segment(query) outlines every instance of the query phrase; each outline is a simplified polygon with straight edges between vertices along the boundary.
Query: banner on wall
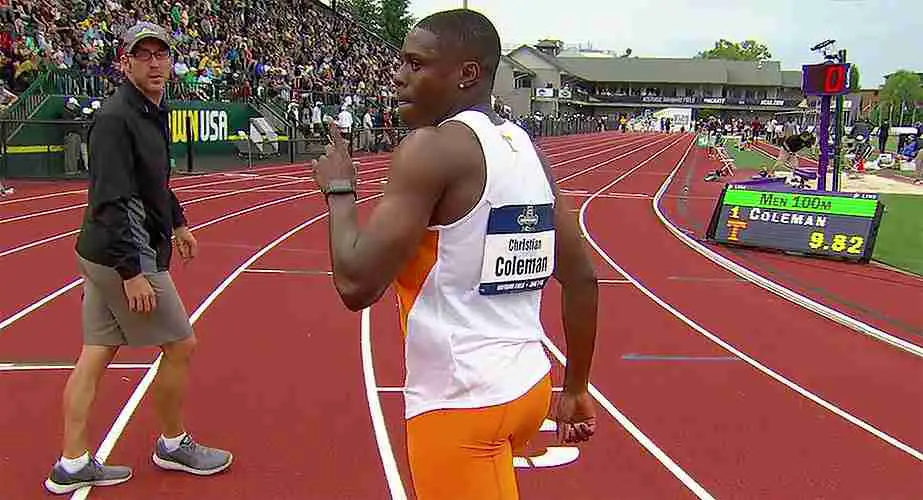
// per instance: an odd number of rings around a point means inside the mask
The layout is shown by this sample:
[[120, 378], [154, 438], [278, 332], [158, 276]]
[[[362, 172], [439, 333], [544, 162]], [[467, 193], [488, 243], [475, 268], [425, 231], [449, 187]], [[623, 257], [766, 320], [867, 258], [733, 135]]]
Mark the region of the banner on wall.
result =
[[187, 142], [187, 123], [190, 128], [188, 135], [193, 142], [215, 142], [228, 140], [229, 120], [229, 112], [224, 109], [172, 109], [170, 115], [171, 143], [182, 143]]
[[169, 122], [172, 144], [182, 144], [187, 142], [187, 116], [191, 125], [190, 135], [193, 143], [217, 143], [235, 139], [234, 135], [236, 130], [248, 130], [250, 117], [260, 116], [254, 110], [245, 104], [198, 101], [172, 101], [170, 105], [170, 115]]
[[653, 115], [657, 120], [667, 117], [671, 119], [671, 129], [675, 131], [684, 126], [688, 131], [691, 127], [692, 113], [692, 108], [664, 108], [654, 112]]

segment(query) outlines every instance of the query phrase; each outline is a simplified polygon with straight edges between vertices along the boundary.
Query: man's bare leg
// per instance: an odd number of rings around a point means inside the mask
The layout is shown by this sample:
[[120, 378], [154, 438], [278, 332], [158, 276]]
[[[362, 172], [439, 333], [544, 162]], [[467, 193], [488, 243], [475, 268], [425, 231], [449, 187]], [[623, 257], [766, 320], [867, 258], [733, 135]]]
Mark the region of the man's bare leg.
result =
[[231, 452], [215, 448], [210, 448], [196, 443], [186, 431], [183, 423], [182, 410], [187, 387], [189, 363], [197, 342], [193, 335], [185, 339], [161, 346], [163, 354], [153, 389], [155, 409], [162, 426], [162, 438], [156, 441], [153, 459], [155, 464], [164, 469], [183, 471], [198, 475], [211, 475], [222, 471], [229, 467], [233, 459]]
[[66, 384], [63, 399], [64, 431], [62, 459], [56, 462], [44, 483], [46, 489], [57, 494], [66, 494], [88, 486], [110, 486], [123, 483], [132, 477], [132, 471], [129, 467], [100, 464], [88, 450], [87, 442], [86, 425], [100, 379], [120, 347], [116, 346], [84, 345], [79, 359]]
[[160, 421], [163, 435], [168, 438], [173, 438], [185, 433], [182, 417], [182, 408], [188, 380], [188, 371], [190, 360], [197, 342], [194, 335], [185, 339], [160, 346], [163, 354], [153, 389], [155, 410]]
[[86, 426], [90, 410], [95, 397], [97, 386], [108, 365], [114, 357], [118, 350], [118, 346], [84, 345], [75, 368], [71, 373], [66, 384], [63, 399], [64, 429], [63, 450], [63, 457], [72, 459], [83, 456], [88, 450], [86, 430]]

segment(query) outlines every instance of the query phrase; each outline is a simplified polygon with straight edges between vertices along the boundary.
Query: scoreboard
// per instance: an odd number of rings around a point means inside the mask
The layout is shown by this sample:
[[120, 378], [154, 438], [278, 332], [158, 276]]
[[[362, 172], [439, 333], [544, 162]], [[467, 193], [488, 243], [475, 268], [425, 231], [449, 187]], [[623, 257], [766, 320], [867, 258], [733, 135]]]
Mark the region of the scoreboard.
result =
[[777, 250], [830, 258], [843, 259], [858, 262], [868, 262], [871, 258], [883, 210], [878, 194], [871, 193], [815, 192], [780, 186], [726, 184], [712, 214], [707, 233], [708, 240], [724, 244]]

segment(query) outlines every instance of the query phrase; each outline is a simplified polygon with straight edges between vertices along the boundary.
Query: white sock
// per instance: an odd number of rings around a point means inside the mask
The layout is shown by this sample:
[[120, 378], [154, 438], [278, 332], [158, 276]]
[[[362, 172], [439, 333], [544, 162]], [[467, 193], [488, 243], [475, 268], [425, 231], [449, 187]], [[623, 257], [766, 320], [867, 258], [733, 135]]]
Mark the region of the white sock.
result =
[[188, 434], [185, 432], [173, 438], [168, 438], [161, 434], [161, 439], [164, 444], [164, 446], [168, 452], [172, 452], [179, 448], [181, 442], [187, 435]]
[[84, 468], [89, 462], [90, 457], [87, 451], [83, 455], [77, 458], [70, 459], [63, 456], [61, 457], [60, 462], [62, 466], [68, 473], [72, 474]]

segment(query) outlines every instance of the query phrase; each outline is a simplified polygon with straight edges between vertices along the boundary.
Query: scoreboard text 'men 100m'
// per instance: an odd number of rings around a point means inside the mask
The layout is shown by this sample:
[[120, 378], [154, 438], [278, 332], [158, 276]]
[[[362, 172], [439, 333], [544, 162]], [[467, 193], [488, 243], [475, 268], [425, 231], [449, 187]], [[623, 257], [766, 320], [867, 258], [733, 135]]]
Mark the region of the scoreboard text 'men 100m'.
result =
[[780, 187], [755, 186], [728, 184], [723, 190], [713, 213], [707, 233], [708, 239], [720, 243], [770, 249], [867, 263], [871, 257], [883, 209], [877, 194], [832, 192], [812, 193]]

